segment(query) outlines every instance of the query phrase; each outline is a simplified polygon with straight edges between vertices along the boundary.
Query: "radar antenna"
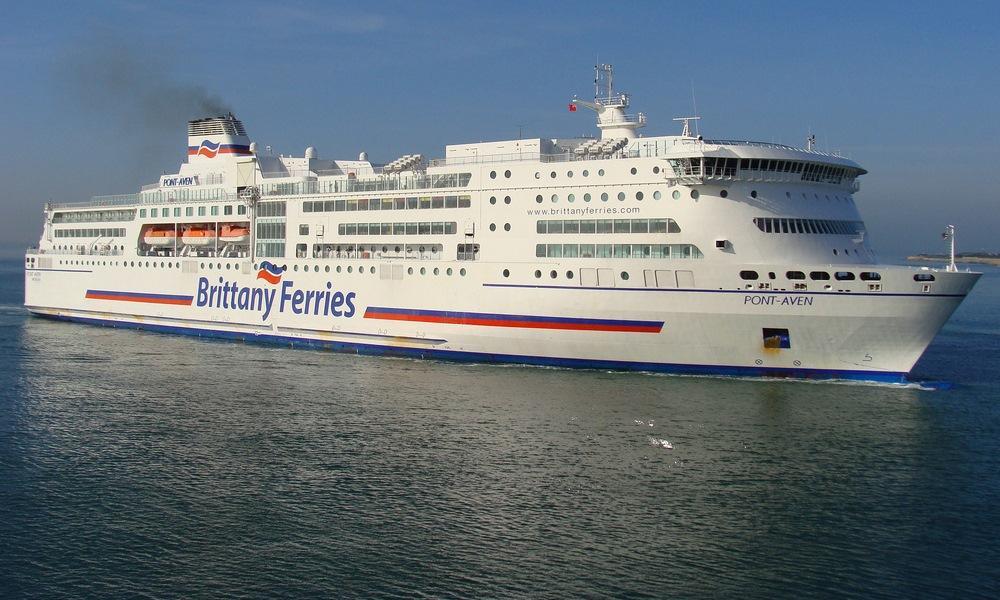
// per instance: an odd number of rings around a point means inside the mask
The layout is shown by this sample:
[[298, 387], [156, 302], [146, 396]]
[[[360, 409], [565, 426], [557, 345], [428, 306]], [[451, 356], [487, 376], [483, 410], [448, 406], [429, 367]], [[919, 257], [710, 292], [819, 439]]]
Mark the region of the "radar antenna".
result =
[[687, 117], [680, 117], [672, 119], [674, 121], [678, 121], [683, 123], [681, 137], [695, 137], [691, 133], [690, 121], [696, 121], [696, 122], [701, 120], [701, 116], [691, 116]]

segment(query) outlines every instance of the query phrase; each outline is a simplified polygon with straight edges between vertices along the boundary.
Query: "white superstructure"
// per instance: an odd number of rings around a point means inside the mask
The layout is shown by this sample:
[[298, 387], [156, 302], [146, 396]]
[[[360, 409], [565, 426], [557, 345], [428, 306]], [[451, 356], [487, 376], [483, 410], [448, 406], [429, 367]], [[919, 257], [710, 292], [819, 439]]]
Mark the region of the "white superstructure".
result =
[[647, 117], [627, 114], [629, 95], [613, 91], [610, 66], [601, 65], [594, 102], [570, 103], [596, 112], [600, 137], [577, 139], [526, 139], [449, 145], [442, 160], [409, 153], [378, 167], [367, 160], [326, 160], [310, 147], [302, 157], [277, 156], [251, 142], [241, 122], [231, 115], [190, 121], [187, 163], [135, 194], [95, 198], [84, 204], [47, 204], [40, 245], [26, 253], [25, 305], [36, 315], [92, 323], [369, 353], [464, 360], [677, 372], [902, 380], [976, 281], [979, 274], [878, 264], [854, 200], [862, 167], [838, 155], [776, 144], [706, 139], [692, 133], [686, 117], [681, 135], [639, 137]]

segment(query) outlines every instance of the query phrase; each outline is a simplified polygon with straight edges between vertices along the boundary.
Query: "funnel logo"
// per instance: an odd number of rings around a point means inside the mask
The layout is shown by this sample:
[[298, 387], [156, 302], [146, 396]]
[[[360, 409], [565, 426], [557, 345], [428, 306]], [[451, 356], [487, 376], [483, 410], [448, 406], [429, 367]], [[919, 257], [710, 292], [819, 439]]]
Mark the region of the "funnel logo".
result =
[[188, 156], [203, 156], [209, 158], [214, 158], [219, 154], [251, 155], [250, 149], [248, 145], [214, 143], [206, 139], [201, 142], [200, 146], [188, 146]]
[[287, 267], [283, 266], [279, 267], [267, 261], [262, 261], [261, 266], [257, 274], [257, 279], [262, 279], [271, 284], [276, 284], [280, 282], [283, 274]]

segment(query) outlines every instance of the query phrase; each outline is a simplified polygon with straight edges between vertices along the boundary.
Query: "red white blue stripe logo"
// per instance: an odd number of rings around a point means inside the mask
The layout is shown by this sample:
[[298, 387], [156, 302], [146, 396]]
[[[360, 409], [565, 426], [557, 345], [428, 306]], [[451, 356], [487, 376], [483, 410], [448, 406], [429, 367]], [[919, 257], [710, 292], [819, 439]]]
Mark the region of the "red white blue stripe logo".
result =
[[619, 332], [658, 333], [663, 329], [664, 321], [647, 321], [523, 315], [463, 312], [379, 307], [367, 307], [363, 318], [370, 319], [469, 325], [476, 326], [566, 330]]
[[206, 139], [201, 142], [200, 146], [188, 146], [188, 156], [204, 156], [208, 158], [213, 158], [220, 154], [251, 155], [249, 145], [228, 144], [214, 143]]
[[160, 294], [133, 292], [112, 291], [102, 290], [86, 290], [85, 299], [120, 301], [144, 303], [175, 305], [191, 305], [194, 296], [180, 295]]

